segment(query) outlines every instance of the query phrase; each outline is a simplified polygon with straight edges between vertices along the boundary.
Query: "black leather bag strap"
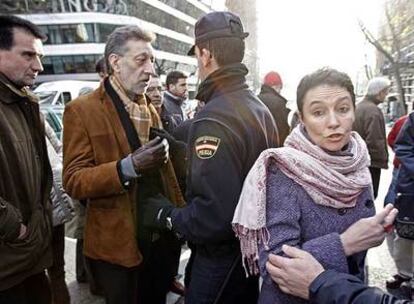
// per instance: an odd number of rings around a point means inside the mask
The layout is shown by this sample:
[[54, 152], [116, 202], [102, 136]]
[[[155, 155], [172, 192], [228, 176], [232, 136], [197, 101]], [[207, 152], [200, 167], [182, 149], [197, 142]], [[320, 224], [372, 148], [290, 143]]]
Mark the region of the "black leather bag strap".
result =
[[113, 88], [109, 80], [108, 76], [104, 81], [104, 86], [106, 91], [110, 97], [115, 107], [121, 121], [121, 123], [126, 134], [128, 142], [130, 146], [132, 151], [134, 151], [142, 145], [140, 141], [136, 130], [132, 123], [128, 113], [125, 108], [123, 103], [119, 96]]

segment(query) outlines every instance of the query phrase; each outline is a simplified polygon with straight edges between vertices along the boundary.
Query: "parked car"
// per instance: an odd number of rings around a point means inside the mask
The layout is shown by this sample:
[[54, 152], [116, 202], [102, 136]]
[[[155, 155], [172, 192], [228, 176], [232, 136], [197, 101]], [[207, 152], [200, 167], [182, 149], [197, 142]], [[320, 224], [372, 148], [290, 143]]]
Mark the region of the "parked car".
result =
[[62, 140], [62, 135], [63, 125], [62, 121], [63, 117], [64, 106], [57, 107], [59, 106], [46, 106], [41, 104], [40, 106], [40, 110], [43, 115], [44, 115], [45, 119], [49, 124], [55, 132], [56, 136], [61, 140]]
[[95, 89], [101, 84], [97, 81], [87, 81], [65, 80], [60, 81], [46, 82], [41, 84], [34, 89], [34, 93], [40, 98], [40, 102], [39, 102], [41, 106], [63, 106], [72, 100], [78, 97], [80, 92], [83, 88], [87, 87]]

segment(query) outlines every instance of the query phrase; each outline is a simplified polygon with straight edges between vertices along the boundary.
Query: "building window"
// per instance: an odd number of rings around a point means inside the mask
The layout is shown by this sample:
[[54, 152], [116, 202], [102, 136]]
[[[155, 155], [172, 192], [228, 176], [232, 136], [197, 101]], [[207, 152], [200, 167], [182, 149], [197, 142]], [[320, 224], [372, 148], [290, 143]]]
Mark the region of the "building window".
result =
[[154, 66], [157, 74], [160, 75], [168, 74], [170, 72], [174, 70], [178, 70], [184, 72], [188, 75], [193, 74], [195, 74], [197, 67], [193, 65], [186, 64], [172, 61], [164, 59], [156, 59], [155, 62]]
[[181, 41], [176, 40], [172, 38], [162, 35], [157, 34], [156, 40], [154, 41], [153, 45], [156, 49], [176, 54], [183, 55], [187, 55], [187, 54], [190, 49], [192, 45]]
[[98, 37], [98, 42], [102, 43], [106, 43], [108, 37], [116, 28], [121, 27], [121, 25], [107, 24], [97, 24], [97, 26], [99, 33]]
[[198, 8], [193, 5], [185, 0], [159, 0], [159, 1], [164, 3], [194, 18], [194, 19], [198, 19], [202, 16], [205, 15], [205, 12]]
[[[121, 25], [107, 24], [100, 24], [102, 23], [95, 24], [89, 23], [91, 24], [73, 24], [47, 25], [41, 26], [41, 30], [49, 37], [45, 43], [45, 44], [52, 45], [80, 43], [106, 43], [108, 36], [117, 28]], [[181, 55], [186, 55], [191, 46], [192, 45], [163, 35], [157, 34], [154, 44], [155, 48], [163, 51]]]
[[[95, 62], [103, 55], [99, 54], [91, 54], [89, 55], [76, 55], [54, 56], [45, 56], [42, 61], [44, 69], [43, 74], [61, 74], [84, 73], [95, 73]], [[156, 59], [155, 66], [156, 71], [159, 75], [166, 74], [173, 70], [179, 70], [184, 72], [189, 75], [195, 73], [197, 68], [196, 66], [163, 59]]]
[[96, 42], [95, 34], [93, 24], [71, 24], [49, 25], [45, 25], [39, 26], [42, 31], [48, 38], [44, 44], [60, 44], [83, 43], [87, 43]]
[[95, 62], [102, 56], [99, 54], [94, 54], [92, 55], [77, 55], [55, 56], [46, 56], [42, 61], [44, 69], [43, 74], [62, 74], [85, 73], [95, 73]]
[[194, 26], [190, 24], [185, 21], [158, 9], [143, 2], [137, 2], [136, 4], [138, 13], [139, 11], [140, 13], [138, 17], [139, 18], [144, 20], [172, 30], [178, 32], [185, 34], [192, 37], [194, 36]]

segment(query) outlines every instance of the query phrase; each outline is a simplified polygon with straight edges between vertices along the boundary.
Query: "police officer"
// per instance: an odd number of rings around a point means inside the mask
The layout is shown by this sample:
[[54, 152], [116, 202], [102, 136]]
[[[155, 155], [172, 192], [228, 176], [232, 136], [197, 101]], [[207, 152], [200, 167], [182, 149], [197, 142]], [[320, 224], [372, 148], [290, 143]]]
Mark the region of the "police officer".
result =
[[245, 77], [249, 72], [242, 63], [245, 47], [244, 40], [248, 35], [244, 30], [239, 17], [229, 12], [212, 12], [202, 17], [195, 25], [195, 44], [189, 53], [197, 58], [201, 82], [196, 99], [205, 102], [205, 106], [197, 115], [190, 129], [188, 145], [189, 165], [189, 174], [187, 180], [187, 207], [179, 209], [172, 206], [166, 199], [153, 198], [146, 210], [146, 218], [152, 218], [154, 227], [162, 228], [167, 227], [195, 245], [196, 250], [189, 288], [186, 294], [186, 304], [219, 303], [257, 303], [258, 281], [256, 277], [247, 279], [242, 266], [239, 243], [232, 230], [231, 223], [245, 177], [261, 152], [266, 149], [278, 146], [277, 128], [268, 109], [248, 88]]

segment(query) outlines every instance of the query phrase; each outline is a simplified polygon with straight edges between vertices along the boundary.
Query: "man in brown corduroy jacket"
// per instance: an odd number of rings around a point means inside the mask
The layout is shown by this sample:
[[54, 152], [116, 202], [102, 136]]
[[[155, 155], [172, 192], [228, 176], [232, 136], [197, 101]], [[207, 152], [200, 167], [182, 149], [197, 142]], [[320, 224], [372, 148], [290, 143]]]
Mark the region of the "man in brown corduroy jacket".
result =
[[[99, 287], [103, 290], [106, 302], [110, 304], [129, 303], [144, 303], [165, 303], [170, 281], [164, 280], [163, 273], [163, 259], [156, 257], [162, 254], [163, 248], [160, 244], [167, 232], [149, 230], [144, 227], [141, 209], [147, 198], [159, 195], [166, 195], [177, 206], [183, 205], [183, 199], [169, 157], [169, 145], [167, 140], [158, 136], [153, 136], [153, 128], [161, 128], [161, 121], [154, 107], [146, 101], [144, 93], [151, 76], [155, 74], [153, 65], [154, 59], [152, 45], [153, 35], [136, 26], [125, 26], [117, 29], [109, 36], [105, 51], [105, 58], [109, 75], [102, 82], [98, 89], [73, 101], [66, 107], [64, 115], [64, 133], [63, 137], [64, 157], [63, 180], [65, 189], [71, 197], [85, 201], [87, 206], [84, 236], [84, 253], [89, 261], [93, 275]], [[163, 131], [158, 130], [158, 135]]]

